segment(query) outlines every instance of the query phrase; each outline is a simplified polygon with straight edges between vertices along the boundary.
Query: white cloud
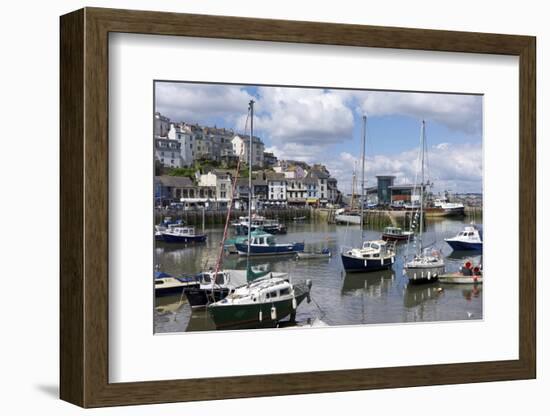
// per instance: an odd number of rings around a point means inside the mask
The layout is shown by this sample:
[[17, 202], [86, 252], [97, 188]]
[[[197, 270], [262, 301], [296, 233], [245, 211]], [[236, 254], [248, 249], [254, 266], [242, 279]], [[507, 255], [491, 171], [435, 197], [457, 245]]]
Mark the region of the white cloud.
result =
[[[440, 191], [447, 190], [454, 191], [465, 191], [480, 192], [482, 185], [482, 152], [481, 145], [466, 144], [462, 145], [452, 145], [445, 142], [445, 146], [434, 146], [428, 153], [426, 160], [426, 179], [434, 183], [433, 191]], [[366, 157], [366, 174], [367, 186], [372, 186], [376, 184], [376, 175], [385, 174], [396, 176], [395, 184], [413, 183], [420, 180], [418, 174], [419, 170], [418, 149], [412, 149], [393, 155], [375, 155]], [[357, 162], [358, 171], [360, 167], [360, 158], [343, 151], [338, 157], [326, 160], [327, 167], [338, 179], [344, 192], [350, 192], [352, 179], [353, 165]], [[358, 181], [361, 173], [357, 172]]]
[[342, 95], [327, 90], [317, 89], [284, 88], [272, 87], [262, 87], [258, 89], [259, 97], [257, 104], [258, 113], [254, 120], [260, 130], [266, 131], [275, 143], [280, 143], [291, 140], [295, 143], [305, 145], [309, 144], [320, 145], [337, 143], [343, 140], [351, 140], [353, 127], [353, 111], [346, 104]]
[[225, 85], [199, 84], [164, 82], [157, 82], [155, 94], [156, 102], [156, 110], [174, 121], [198, 122], [209, 117], [219, 117], [224, 118], [231, 122], [234, 118], [235, 113], [241, 114], [246, 112], [247, 104], [253, 97], [245, 90], [236, 86]]
[[358, 111], [366, 112], [370, 116], [401, 115], [438, 122], [445, 125], [450, 129], [471, 134], [481, 132], [482, 114], [482, 97], [474, 95], [444, 94], [430, 93], [403, 93], [376, 91], [371, 91], [367, 93], [360, 93], [355, 95], [358, 101]]

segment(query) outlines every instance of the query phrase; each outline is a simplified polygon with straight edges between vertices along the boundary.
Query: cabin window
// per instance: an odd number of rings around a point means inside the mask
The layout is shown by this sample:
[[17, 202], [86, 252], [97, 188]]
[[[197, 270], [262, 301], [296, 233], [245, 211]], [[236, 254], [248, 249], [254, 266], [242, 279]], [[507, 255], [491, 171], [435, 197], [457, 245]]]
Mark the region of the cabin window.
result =
[[379, 249], [379, 246], [376, 244], [371, 244], [371, 248], [375, 249]]
[[290, 294], [290, 290], [289, 288], [285, 288], [280, 290], [279, 295], [282, 296]]
[[155, 286], [157, 286], [165, 284], [165, 281], [163, 280], [158, 280], [155, 282]]
[[269, 293], [269, 296], [272, 298], [277, 297], [277, 291], [273, 291]]
[[475, 234], [473, 232], [469, 232], [468, 235], [468, 236], [472, 236]]
[[223, 284], [225, 281], [223, 273], [218, 273], [217, 277], [216, 278], [216, 283], [219, 284]]

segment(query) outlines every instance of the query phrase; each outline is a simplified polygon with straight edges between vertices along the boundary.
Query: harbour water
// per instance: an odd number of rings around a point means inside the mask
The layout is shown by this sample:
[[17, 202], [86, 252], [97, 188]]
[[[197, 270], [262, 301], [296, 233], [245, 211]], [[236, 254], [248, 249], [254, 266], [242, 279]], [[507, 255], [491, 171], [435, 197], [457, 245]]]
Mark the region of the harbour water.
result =
[[[360, 244], [361, 236], [359, 226], [336, 225], [317, 222], [294, 223], [288, 222], [288, 234], [276, 236], [278, 241], [306, 241], [306, 251], [319, 250], [328, 246], [333, 255], [330, 259], [295, 260], [295, 256], [250, 258], [250, 264], [255, 268], [288, 273], [294, 281], [312, 279], [311, 303], [303, 302], [297, 309], [296, 325], [307, 325], [320, 320], [329, 326], [392, 323], [425, 322], [483, 319], [482, 285], [451, 285], [437, 282], [419, 285], [410, 285], [403, 273], [404, 256], [407, 251], [407, 242], [397, 243], [397, 255], [392, 270], [367, 273], [344, 273], [339, 253], [343, 246], [356, 246]], [[162, 271], [172, 274], [195, 273], [215, 266], [223, 230], [221, 226], [205, 229], [208, 235], [207, 243], [192, 245], [182, 245], [157, 242], [155, 250], [155, 262]], [[183, 295], [160, 297], [155, 299], [154, 323], [156, 333], [214, 330], [214, 326], [205, 310], [192, 310]], [[478, 264], [481, 255], [468, 252], [453, 252], [442, 239], [456, 235], [472, 219], [427, 219], [423, 245], [440, 249], [445, 257], [446, 271], [457, 271], [468, 258]], [[223, 265], [227, 269], [246, 269], [247, 258], [235, 255], [225, 255]], [[380, 239], [381, 229], [365, 229], [364, 234], [365, 239]], [[411, 257], [413, 250], [412, 244], [408, 249]]]

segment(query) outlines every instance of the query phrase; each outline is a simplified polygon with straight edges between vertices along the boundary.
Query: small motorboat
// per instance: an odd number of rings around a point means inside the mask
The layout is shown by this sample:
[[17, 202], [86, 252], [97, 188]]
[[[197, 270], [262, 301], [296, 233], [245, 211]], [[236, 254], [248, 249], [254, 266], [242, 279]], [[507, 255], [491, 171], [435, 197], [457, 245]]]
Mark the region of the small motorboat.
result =
[[197, 233], [194, 227], [170, 226], [166, 231], [162, 232], [162, 238], [164, 242], [173, 243], [184, 243], [205, 242], [207, 238], [206, 234]]
[[445, 241], [454, 250], [464, 250], [481, 251], [483, 246], [483, 234], [481, 226], [472, 224], [472, 225], [464, 227], [464, 229], [455, 236], [451, 238], [446, 238]]
[[285, 255], [294, 254], [303, 251], [305, 246], [304, 242], [277, 243], [273, 235], [266, 233], [259, 233], [259, 234], [251, 237], [250, 245], [247, 238], [244, 242], [235, 242], [235, 247], [239, 255], [244, 256], [248, 255], [248, 249], [250, 249], [250, 256], [262, 256]]
[[297, 255], [297, 259], [320, 259], [329, 258], [331, 257], [331, 253], [329, 249], [328, 248], [324, 248], [324, 249], [320, 251], [306, 252], [298, 252]]
[[404, 231], [399, 227], [385, 227], [385, 228], [382, 234], [382, 239], [388, 241], [403, 241], [408, 239], [413, 233], [412, 231]]
[[[247, 238], [247, 236], [235, 236], [235, 237], [228, 239], [225, 240], [224, 245], [224, 249], [227, 254], [238, 254], [238, 252], [235, 246], [235, 243], [244, 244], [246, 244]], [[251, 232], [251, 237], [255, 237], [261, 235], [266, 234], [264, 231], [260, 230], [256, 230]]]
[[198, 288], [200, 284], [199, 280], [194, 276], [174, 276], [164, 272], [157, 271], [155, 274], [154, 284], [156, 297], [164, 296], [168, 296], [176, 294], [181, 294], [185, 289]]
[[[184, 292], [192, 309], [204, 307], [210, 303], [216, 302], [223, 299], [235, 290], [236, 287], [241, 286], [249, 282], [267, 275], [269, 271], [261, 272], [255, 272], [251, 269], [247, 270], [224, 270], [217, 273], [216, 278], [214, 278], [215, 271], [210, 271], [201, 273], [196, 277], [201, 284]], [[271, 275], [280, 278], [286, 277], [287, 273], [278, 272]]]
[[474, 266], [472, 261], [467, 260], [458, 272], [452, 273], [446, 273], [439, 275], [439, 283], [456, 284], [481, 284], [483, 281], [483, 273], [481, 264]]
[[168, 230], [172, 227], [178, 226], [182, 226], [186, 223], [182, 220], [181, 219], [175, 220], [173, 220], [172, 217], [166, 216], [159, 224], [155, 225], [155, 240], [159, 241], [163, 241], [164, 240], [163, 235], [164, 232]]
[[280, 223], [277, 219], [268, 219], [260, 215], [252, 214], [252, 221], [250, 221], [248, 216], [242, 216], [236, 221], [232, 223], [232, 226], [235, 227], [235, 230], [238, 235], [247, 235], [249, 224], [252, 231], [262, 230], [268, 233], [275, 234], [286, 234], [287, 230], [285, 225]]

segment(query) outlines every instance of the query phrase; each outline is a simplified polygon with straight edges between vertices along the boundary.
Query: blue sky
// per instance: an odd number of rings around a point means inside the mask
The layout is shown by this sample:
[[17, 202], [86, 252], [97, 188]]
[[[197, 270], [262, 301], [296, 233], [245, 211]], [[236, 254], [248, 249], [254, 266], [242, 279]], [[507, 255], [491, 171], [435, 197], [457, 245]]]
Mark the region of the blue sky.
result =
[[240, 132], [244, 130], [249, 99], [255, 99], [255, 134], [262, 138], [268, 151], [272, 151], [281, 159], [297, 159], [312, 163], [323, 163], [338, 180], [340, 189], [347, 193], [350, 189], [353, 168], [360, 158], [361, 147], [361, 119], [363, 114], [367, 114], [367, 157], [366, 168], [368, 185], [374, 184], [376, 174], [394, 174], [398, 183], [413, 183], [416, 174], [421, 120], [425, 118], [429, 160], [428, 175], [433, 183], [435, 192], [446, 190], [454, 192], [482, 192], [482, 96], [453, 94], [282, 87], [229, 85], [225, 84], [198, 84], [178, 82], [156, 82], [155, 87], [155, 109], [175, 121], [230, 128]]

